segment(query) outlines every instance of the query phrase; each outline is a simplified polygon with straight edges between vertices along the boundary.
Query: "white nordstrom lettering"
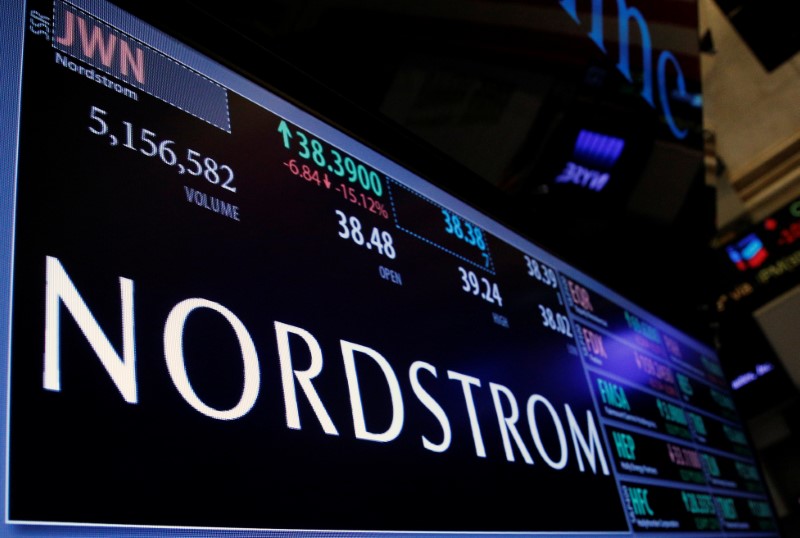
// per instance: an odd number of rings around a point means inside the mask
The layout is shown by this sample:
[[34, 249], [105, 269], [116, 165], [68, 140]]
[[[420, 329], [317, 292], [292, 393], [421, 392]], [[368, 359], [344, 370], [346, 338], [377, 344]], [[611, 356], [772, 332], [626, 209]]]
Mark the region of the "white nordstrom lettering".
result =
[[64, 304], [84, 335], [124, 399], [130, 403], [137, 403], [137, 390], [135, 362], [133, 284], [131, 280], [120, 277], [120, 286], [122, 314], [123, 359], [115, 350], [86, 304], [59, 260], [48, 256], [46, 260], [46, 282], [44, 388], [53, 391], [61, 391], [60, 370], [60, 303]]
[[[539, 453], [547, 464], [552, 468], [559, 470], [564, 468], [567, 464], [568, 454], [567, 444], [563, 426], [553, 406], [547, 399], [540, 395], [535, 394], [530, 396], [527, 406], [527, 414], [529, 426], [534, 443]], [[544, 405], [548, 411], [556, 428], [560, 446], [561, 458], [557, 461], [553, 460], [546, 451], [543, 444], [539, 432], [535, 412], [535, 407], [538, 402]]]
[[[509, 433], [523, 457], [526, 463], [530, 464], [534, 463], [516, 428], [516, 423], [519, 418], [519, 409], [515, 398], [513, 394], [508, 388], [498, 384], [490, 383], [490, 388], [500, 429], [507, 461], [511, 462], [515, 461], [513, 450], [510, 442]], [[502, 405], [500, 398], [501, 392], [506, 398], [510, 407], [510, 414], [506, 416], [503, 412]]]
[[[350, 396], [356, 438], [380, 442], [388, 442], [394, 440], [399, 434], [402, 428], [404, 420], [404, 410], [402, 397], [398, 380], [387, 360], [376, 351], [368, 347], [341, 340], [340, 342]], [[367, 430], [365, 422], [355, 361], [355, 352], [372, 358], [378, 364], [388, 384], [392, 417], [389, 428], [381, 433], [375, 433]]]
[[[274, 324], [276, 333], [283, 386], [287, 427], [297, 430], [301, 429], [295, 384], [294, 380], [296, 379], [322, 426], [324, 432], [330, 435], [338, 435], [338, 432], [311, 381], [320, 374], [323, 366], [322, 351], [317, 341], [309, 332], [297, 327], [276, 321]], [[301, 338], [307, 345], [311, 358], [309, 368], [303, 371], [294, 369], [289, 341], [289, 334], [293, 334]]]
[[586, 414], [587, 418], [587, 429], [589, 437], [589, 442], [587, 442], [568, 403], [564, 405], [576, 455], [580, 471], [585, 472], [583, 460], [581, 456], [581, 449], [586, 456], [593, 473], [596, 474], [596, 458], [599, 458], [601, 465], [603, 474], [608, 475], [609, 471], [592, 414], [587, 410]]
[[485, 449], [478, 421], [474, 402], [471, 389], [472, 386], [480, 387], [481, 383], [479, 379], [452, 371], [448, 371], [448, 378], [456, 380], [461, 382], [463, 392], [468, 413], [476, 454], [480, 457], [486, 457]]
[[423, 446], [427, 449], [434, 452], [444, 452], [449, 448], [451, 441], [451, 430], [449, 421], [446, 414], [442, 408], [430, 395], [422, 386], [418, 378], [418, 372], [423, 369], [429, 372], [436, 378], [437, 375], [435, 367], [427, 363], [421, 361], [417, 361], [412, 364], [409, 370], [409, 376], [413, 391], [422, 404], [435, 416], [439, 423], [442, 430], [442, 441], [438, 444], [433, 443], [423, 435], [422, 438]]
[[[176, 303], [167, 316], [162, 333], [167, 372], [180, 395], [196, 411], [213, 419], [231, 421], [245, 416], [256, 404], [261, 386], [260, 364], [254, 343], [246, 327], [234, 313], [219, 303], [200, 298], [190, 298]], [[122, 356], [114, 349], [59, 260], [47, 256], [46, 277], [44, 389], [60, 392], [61, 335], [60, 312], [63, 303], [126, 402], [137, 403], [136, 361], [134, 335], [133, 281], [120, 277], [121, 301]], [[340, 349], [348, 391], [356, 439], [387, 443], [399, 438], [405, 424], [405, 411], [401, 384], [390, 362], [374, 349], [340, 339]], [[184, 339], [189, 337], [185, 328], [189, 316], [199, 310], [208, 310], [223, 317], [236, 336], [243, 365], [243, 382], [238, 403], [228, 409], [217, 409], [202, 401], [190, 383], [184, 356]], [[593, 412], [586, 408], [584, 425], [579, 424], [569, 404], [564, 404], [566, 423], [546, 397], [533, 393], [527, 398], [526, 417], [534, 445], [548, 466], [556, 470], [564, 470], [570, 459], [570, 447], [574, 450], [580, 472], [587, 472], [587, 463], [593, 474], [610, 475]], [[312, 408], [324, 432], [329, 435], [339, 435], [314, 385], [324, 368], [323, 352], [317, 338], [303, 328], [275, 321], [274, 328], [283, 387], [287, 428], [301, 430], [298, 402], [298, 388]], [[432, 438], [419, 434], [424, 450], [443, 454], [451, 448], [453, 434], [446, 410], [429, 392], [428, 383], [439, 383], [436, 366], [417, 360], [409, 366], [407, 378], [415, 397], [437, 421], [441, 434]], [[527, 464], [533, 464], [532, 452], [525, 445], [518, 429], [521, 415], [515, 395], [507, 386], [489, 382], [489, 388], [506, 459], [512, 463], [518, 450]], [[357, 364], [365, 368], [377, 366], [386, 384], [388, 396], [383, 407], [391, 412], [386, 429], [368, 428], [360, 381], [373, 380], [376, 373], [359, 378]], [[460, 383], [476, 456], [480, 458], [487, 457], [478, 417], [479, 406], [486, 404], [487, 393], [480, 393], [481, 379], [448, 369], [446, 378]], [[538, 427], [549, 416], [554, 426], [558, 444], [545, 446]], [[298, 350], [308, 365], [304, 370], [295, 367]], [[447, 404], [458, 406], [460, 402], [447, 399]], [[330, 390], [341, 392], [342, 387], [334, 387]], [[566, 426], [572, 443], [567, 441]], [[420, 376], [427, 382], [424, 388]], [[413, 422], [427, 424], [431, 421]]]
[[[260, 386], [260, 368], [254, 344], [245, 326], [232, 312], [220, 304], [204, 299], [192, 298], [183, 301], [174, 306], [167, 318], [164, 330], [164, 350], [168, 372], [182, 397], [196, 410], [209, 417], [221, 420], [235, 420], [245, 415], [254, 405], [258, 395]], [[183, 335], [187, 318], [195, 309], [206, 308], [221, 314], [233, 328], [241, 349], [244, 367], [244, 384], [241, 399], [233, 408], [226, 410], [218, 410], [207, 405], [195, 393], [188, 378], [183, 350]]]

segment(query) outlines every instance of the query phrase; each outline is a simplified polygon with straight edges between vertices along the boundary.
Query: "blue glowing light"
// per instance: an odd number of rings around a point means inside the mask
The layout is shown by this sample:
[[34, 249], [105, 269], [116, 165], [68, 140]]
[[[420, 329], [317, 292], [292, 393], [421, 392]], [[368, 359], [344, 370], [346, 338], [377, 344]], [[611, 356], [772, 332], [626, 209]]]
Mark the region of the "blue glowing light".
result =
[[619, 138], [586, 130], [581, 130], [575, 142], [574, 153], [576, 159], [590, 166], [602, 169], [608, 170], [617, 162], [625, 146], [625, 141]]
[[760, 266], [766, 259], [768, 254], [761, 240], [754, 232], [746, 236], [737, 242], [735, 246], [728, 246], [726, 249], [729, 259], [734, 263], [739, 270], [743, 271]]

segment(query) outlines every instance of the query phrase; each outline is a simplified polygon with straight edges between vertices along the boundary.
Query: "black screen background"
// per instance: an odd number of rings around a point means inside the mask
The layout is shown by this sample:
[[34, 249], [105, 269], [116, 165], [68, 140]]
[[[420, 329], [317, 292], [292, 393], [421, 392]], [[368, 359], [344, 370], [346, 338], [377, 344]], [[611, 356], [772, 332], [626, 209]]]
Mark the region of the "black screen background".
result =
[[[492, 323], [492, 307], [460, 289], [459, 260], [398, 230], [392, 231], [398, 257], [390, 261], [338, 237], [335, 209], [357, 215], [366, 226], [391, 224], [287, 173], [275, 116], [229, 91], [233, 132], [229, 135], [141, 92], [136, 103], [56, 65], [46, 42], [26, 44], [16, 235], [10, 416], [10, 519], [18, 520], [145, 525], [374, 530], [627, 530], [613, 477], [579, 472], [568, 430], [569, 464], [562, 472], [549, 469], [536, 452], [523, 417], [517, 427], [536, 463], [506, 462], [488, 384], [495, 382], [512, 390], [523, 415], [527, 396], [538, 392], [552, 402], [567, 428], [563, 405], [568, 402], [582, 426], [592, 403], [579, 357], [568, 352], [570, 340], [541, 326], [537, 303], [557, 305], [555, 292], [528, 278], [521, 253], [492, 237], [489, 243], [505, 301], [501, 313], [510, 319], [510, 330]], [[262, 387], [253, 410], [240, 419], [226, 423], [199, 414], [182, 399], [167, 374], [162, 341], [165, 318], [176, 302], [197, 296], [223, 304], [240, 318], [257, 345]], [[134, 280], [138, 405], [125, 403], [66, 309], [61, 308], [61, 392], [43, 389], [45, 257], [58, 258], [116, 349], [121, 350], [119, 276]], [[339, 339], [367, 346], [385, 356], [399, 377], [407, 420], [398, 439], [386, 444], [354, 439]], [[184, 348], [191, 385], [208, 405], [226, 409], [239, 400], [242, 358], [230, 327], [216, 314], [198, 313], [187, 322]], [[327, 437], [300, 395], [301, 431], [286, 428], [273, 321], [295, 325], [312, 333], [323, 349], [324, 369], [314, 383], [340, 435]], [[106, 109], [110, 127], [118, 132], [124, 120], [233, 166], [239, 191], [234, 195], [175, 172], [158, 161], [118, 146], [88, 132], [90, 107]], [[444, 455], [424, 450], [419, 436], [440, 440], [439, 425], [414, 397], [408, 379], [408, 366], [419, 359], [436, 366], [438, 379], [421, 374], [422, 383], [446, 411], [453, 429], [452, 445]], [[367, 425], [379, 432], [388, 423], [386, 383], [369, 359], [358, 362]], [[446, 379], [447, 369], [479, 378], [483, 386], [472, 389], [488, 458], [476, 457], [460, 384]], [[230, 220], [185, 201], [186, 184], [239, 206], [241, 222]], [[402, 273], [402, 288], [379, 278], [380, 264]], [[302, 342], [292, 340], [297, 369], [304, 359]], [[41, 87], [58, 88], [58, 99], [41, 99]], [[544, 442], [558, 451], [553, 429]]]

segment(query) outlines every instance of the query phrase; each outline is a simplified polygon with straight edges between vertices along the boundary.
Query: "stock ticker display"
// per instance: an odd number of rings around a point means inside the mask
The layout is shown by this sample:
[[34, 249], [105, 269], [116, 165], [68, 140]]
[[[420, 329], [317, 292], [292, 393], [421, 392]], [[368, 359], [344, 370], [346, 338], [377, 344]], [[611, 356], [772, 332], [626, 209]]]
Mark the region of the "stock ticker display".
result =
[[4, 277], [12, 298], [9, 308], [4, 530], [11, 536], [52, 535], [88, 535], [101, 525], [109, 534], [180, 527], [210, 534], [233, 530], [508, 533], [777, 535], [774, 515], [754, 456], [713, 348], [680, 332], [466, 204], [313, 116], [107, 3], [54, 1], [27, 4], [17, 82], [18, 116], [18, 153], [3, 158], [9, 192], [15, 192], [11, 246], [4, 252], [14, 271]]

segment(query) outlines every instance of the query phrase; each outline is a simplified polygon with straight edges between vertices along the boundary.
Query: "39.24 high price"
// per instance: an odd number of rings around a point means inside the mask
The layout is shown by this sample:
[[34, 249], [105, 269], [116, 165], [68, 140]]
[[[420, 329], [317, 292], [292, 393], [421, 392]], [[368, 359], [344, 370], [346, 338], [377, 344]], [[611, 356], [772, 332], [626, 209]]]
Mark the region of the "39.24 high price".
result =
[[480, 277], [474, 272], [459, 266], [458, 268], [461, 278], [462, 290], [473, 295], [481, 298], [491, 304], [496, 304], [501, 307], [503, 306], [503, 300], [498, 285], [491, 282], [485, 277]]

